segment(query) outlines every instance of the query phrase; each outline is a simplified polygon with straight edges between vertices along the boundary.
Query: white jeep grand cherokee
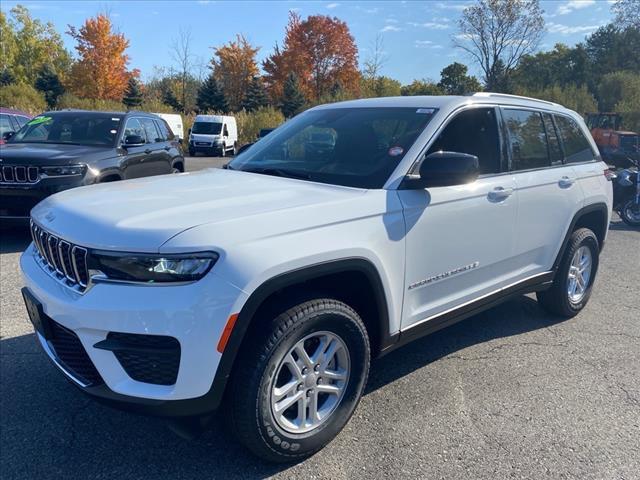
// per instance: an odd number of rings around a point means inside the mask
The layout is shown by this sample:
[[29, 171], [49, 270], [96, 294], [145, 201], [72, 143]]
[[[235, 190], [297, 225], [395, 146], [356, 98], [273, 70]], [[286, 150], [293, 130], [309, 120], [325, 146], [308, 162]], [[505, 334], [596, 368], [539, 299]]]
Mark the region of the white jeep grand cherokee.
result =
[[613, 197], [606, 168], [580, 116], [556, 104], [513, 96], [486, 93], [460, 97], [411, 97], [359, 100], [316, 107], [296, 117], [251, 147], [223, 169], [84, 187], [54, 195], [32, 209], [33, 242], [20, 259], [25, 281], [24, 298], [41, 347], [71, 382], [100, 400], [133, 410], [167, 416], [200, 417], [223, 405], [236, 436], [255, 454], [272, 461], [290, 461], [312, 454], [334, 438], [350, 418], [364, 390], [371, 359], [513, 296], [534, 291], [544, 309], [567, 318], [577, 314], [589, 300], [607, 230]]

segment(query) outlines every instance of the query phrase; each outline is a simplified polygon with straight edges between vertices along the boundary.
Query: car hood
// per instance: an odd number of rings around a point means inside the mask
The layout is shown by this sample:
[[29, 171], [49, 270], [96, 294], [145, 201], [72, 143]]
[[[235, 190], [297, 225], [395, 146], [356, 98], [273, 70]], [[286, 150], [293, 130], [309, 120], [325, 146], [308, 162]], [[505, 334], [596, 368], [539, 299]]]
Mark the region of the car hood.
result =
[[254, 217], [254, 229], [261, 229], [259, 215], [269, 212], [280, 211], [307, 206], [347, 201], [363, 194], [365, 190], [230, 170], [210, 169], [201, 172], [162, 176], [88, 186], [61, 192], [45, 199], [32, 210], [32, 218], [44, 228], [69, 241], [86, 247], [127, 251], [156, 252], [167, 240], [188, 229], [210, 223], [223, 223], [240, 218]]
[[37, 165], [64, 165], [82, 163], [92, 160], [109, 157], [114, 155], [114, 147], [96, 147], [65, 144], [12, 143], [10, 142], [0, 147], [0, 158], [3, 164], [24, 165], [24, 164]]

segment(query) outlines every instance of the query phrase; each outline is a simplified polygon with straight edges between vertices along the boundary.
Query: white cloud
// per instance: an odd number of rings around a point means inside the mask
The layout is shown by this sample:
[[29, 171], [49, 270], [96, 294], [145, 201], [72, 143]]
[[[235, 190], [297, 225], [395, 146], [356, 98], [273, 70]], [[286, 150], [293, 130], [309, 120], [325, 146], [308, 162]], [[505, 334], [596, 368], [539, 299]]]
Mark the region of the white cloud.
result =
[[389, 18], [385, 19], [385, 22], [391, 24], [397, 24], [398, 22], [398, 20], [394, 18]]
[[327, 10], [328, 9], [332, 9], [336, 8], [341, 4], [337, 3], [330, 3], [326, 5]]
[[552, 22], [547, 22], [547, 30], [551, 33], [558, 33], [564, 35], [569, 35], [579, 33], [585, 33], [597, 30], [601, 25], [588, 25], [570, 26], [556, 23]]
[[449, 1], [451, 2], [438, 2], [435, 6], [440, 9], [447, 9], [461, 11], [470, 6], [472, 4], [467, 2], [463, 3], [453, 2]]
[[440, 49], [444, 48], [442, 45], [436, 44], [432, 41], [428, 40], [415, 40], [414, 45], [415, 48], [425, 48], [436, 49]]
[[402, 29], [394, 25], [387, 25], [381, 29], [380, 32], [384, 33], [387, 32], [394, 32], [401, 31]]
[[408, 24], [414, 27], [419, 27], [428, 28], [436, 30], [442, 30], [450, 28], [450, 25], [445, 23], [429, 22], [420, 23], [414, 22], [408, 22]]
[[565, 15], [570, 13], [575, 10], [583, 9], [592, 5], [595, 4], [595, 0], [571, 0], [566, 3], [562, 4], [557, 7], [556, 12], [559, 15]]

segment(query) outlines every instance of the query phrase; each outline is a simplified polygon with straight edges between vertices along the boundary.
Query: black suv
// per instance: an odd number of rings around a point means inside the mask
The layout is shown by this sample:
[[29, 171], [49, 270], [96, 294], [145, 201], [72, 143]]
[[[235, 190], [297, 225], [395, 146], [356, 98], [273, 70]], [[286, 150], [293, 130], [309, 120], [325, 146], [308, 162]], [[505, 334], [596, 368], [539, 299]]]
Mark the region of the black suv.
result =
[[140, 112], [55, 111], [42, 114], [32, 119], [17, 132], [4, 134], [6, 144], [0, 146], [0, 219], [13, 219], [28, 218], [31, 210], [41, 199], [62, 190], [97, 183], [179, 172], [184, 171], [184, 159], [181, 147], [165, 121], [156, 115]]

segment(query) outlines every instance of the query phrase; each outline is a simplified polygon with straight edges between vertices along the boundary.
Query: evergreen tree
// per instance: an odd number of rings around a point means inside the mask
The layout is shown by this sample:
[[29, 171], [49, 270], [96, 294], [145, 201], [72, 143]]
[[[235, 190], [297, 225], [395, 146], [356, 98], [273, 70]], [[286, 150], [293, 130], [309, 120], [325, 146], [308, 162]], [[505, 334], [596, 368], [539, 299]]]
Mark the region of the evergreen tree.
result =
[[171, 89], [171, 88], [167, 87], [163, 93], [163, 103], [171, 107], [174, 111], [179, 112], [183, 111], [183, 107]]
[[283, 96], [281, 104], [281, 110], [285, 117], [289, 118], [299, 112], [305, 103], [305, 99], [300, 89], [297, 76], [293, 73], [290, 73], [285, 81], [283, 89]]
[[268, 99], [262, 80], [258, 76], [254, 76], [251, 80], [242, 105], [246, 111], [251, 112], [268, 105]]
[[142, 105], [143, 101], [143, 95], [141, 86], [139, 81], [135, 77], [131, 76], [128, 82], [127, 87], [124, 93], [123, 102], [127, 107], [129, 109]]
[[211, 74], [201, 86], [198, 92], [196, 103], [200, 112], [214, 111], [226, 113], [229, 108], [226, 99], [213, 74]]
[[14, 76], [8, 68], [4, 68], [0, 73], [0, 86], [7, 86], [11, 84], [15, 83], [15, 78]]
[[65, 91], [64, 87], [57, 74], [51, 66], [47, 64], [38, 72], [35, 83], [35, 88], [43, 93], [46, 101], [49, 108], [53, 108], [57, 105], [58, 99]]

